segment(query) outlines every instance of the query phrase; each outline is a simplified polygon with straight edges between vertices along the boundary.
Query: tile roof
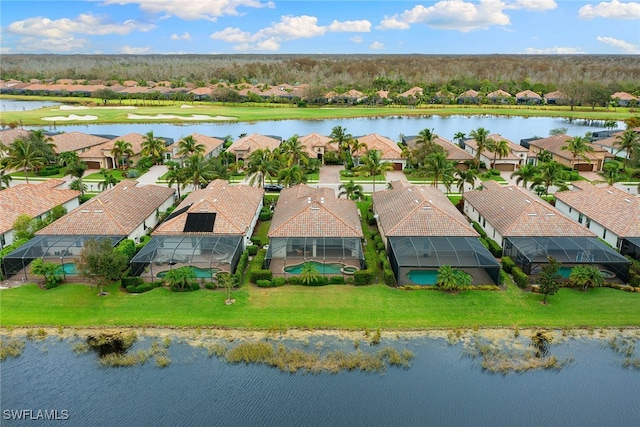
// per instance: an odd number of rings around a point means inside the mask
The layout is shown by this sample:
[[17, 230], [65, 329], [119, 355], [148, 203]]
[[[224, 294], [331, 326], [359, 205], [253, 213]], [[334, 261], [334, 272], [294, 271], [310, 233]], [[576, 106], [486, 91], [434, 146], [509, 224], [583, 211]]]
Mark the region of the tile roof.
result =
[[412, 97], [420, 96], [424, 93], [424, 89], [418, 86], [415, 86], [404, 92], [399, 95], [401, 97], [405, 97], [414, 96]]
[[554, 91], [546, 94], [543, 97], [548, 100], [551, 99], [568, 99], [569, 97], [565, 94], [562, 92], [558, 91]]
[[300, 184], [292, 187], [283, 189], [280, 195], [276, 206], [268, 235], [270, 238], [277, 237], [354, 237], [363, 238], [363, 233], [359, 213], [355, 203], [350, 200], [336, 198], [334, 189], [328, 188], [313, 188], [304, 184]]
[[467, 236], [476, 237], [480, 235], [472, 228], [467, 220], [440, 190], [433, 187], [413, 185], [399, 181], [394, 181], [390, 190], [379, 191], [372, 194], [373, 204], [375, 211], [378, 216], [378, 223], [386, 236]]
[[58, 220], [35, 233], [41, 235], [121, 235], [128, 236], [163, 204], [174, 195], [175, 189], [154, 185], [149, 185], [137, 187], [137, 181], [129, 180], [124, 180], [113, 187], [99, 194]]
[[0, 233], [4, 233], [12, 229], [16, 218], [20, 215], [25, 214], [32, 218], [37, 217], [49, 211], [53, 208], [68, 202], [79, 196], [81, 192], [73, 190], [56, 188], [64, 183], [65, 180], [51, 179], [37, 184], [19, 184], [4, 190], [0, 192]]
[[536, 99], [541, 100], [541, 96], [535, 92], [534, 92], [530, 90], [525, 90], [516, 94], [516, 98], [520, 99], [523, 98], [532, 99]]
[[474, 98], [478, 96], [479, 94], [479, 92], [472, 89], [470, 89], [464, 92], [459, 95], [459, 98]]
[[611, 95], [612, 100], [613, 99], [626, 100], [630, 101], [633, 100], [637, 100], [638, 98], [633, 95], [626, 92], [617, 92]]
[[511, 98], [512, 96], [511, 94], [503, 90], [500, 89], [487, 94], [487, 98], [491, 99], [492, 98]]
[[142, 146], [147, 136], [136, 133], [130, 133], [110, 140], [100, 145], [93, 146], [83, 153], [79, 153], [79, 158], [91, 158], [107, 156], [111, 156], [110, 153], [114, 146], [116, 141], [123, 140], [131, 144], [134, 155], [139, 154], [142, 150]]
[[109, 141], [109, 139], [95, 135], [87, 134], [74, 131], [72, 132], [65, 132], [51, 136], [52, 142], [56, 147], [56, 153], [61, 153], [69, 151], [78, 151], [89, 148], [94, 146], [103, 144]]
[[0, 131], [0, 143], [7, 145], [11, 144], [17, 139], [23, 137], [28, 137], [31, 133], [27, 130], [16, 128], [14, 129], [9, 129]]
[[316, 158], [317, 152], [313, 149], [317, 147], [322, 147], [326, 150], [335, 149], [331, 143], [332, 139], [330, 137], [316, 133], [310, 133], [312, 134], [305, 135], [298, 138], [299, 142], [304, 146], [307, 153], [312, 158]]
[[[433, 142], [444, 148], [447, 153], [448, 153], [447, 158], [449, 160], [461, 162], [462, 161], [470, 161], [474, 159], [474, 156], [462, 149], [461, 147], [446, 139], [436, 135]], [[413, 136], [406, 139], [407, 146], [413, 149], [417, 148], [417, 144], [416, 142], [417, 136]]]
[[[190, 135], [197, 143], [205, 146], [205, 150], [203, 154], [205, 156], [212, 152], [224, 144], [225, 141], [218, 138], [212, 137], [198, 133], [194, 133]], [[174, 148], [176, 153], [179, 149], [179, 143], [183, 138], [180, 139], [167, 147], [170, 152], [174, 152]]]
[[241, 151], [254, 151], [258, 149], [264, 149], [268, 148], [272, 151], [276, 149], [280, 145], [281, 141], [278, 139], [271, 137], [254, 133], [234, 141], [232, 145], [226, 150], [235, 153]]
[[514, 186], [503, 186], [494, 181], [486, 181], [482, 183], [483, 189], [465, 192], [465, 201], [471, 205], [503, 236], [507, 237], [574, 236], [594, 237], [594, 233], [567, 217], [548, 203], [522, 187]]
[[[487, 136], [487, 140], [498, 141], [503, 140], [507, 141], [509, 147], [510, 153], [506, 156], [501, 159], [504, 160], [519, 160], [522, 158], [514, 154], [514, 152], [528, 152], [528, 149], [519, 144], [517, 144], [510, 140], [498, 134], [491, 134]], [[477, 141], [472, 138], [465, 140], [465, 143], [471, 147], [475, 150], [477, 150]], [[483, 154], [489, 158], [493, 158], [493, 153], [486, 148], [483, 150]]]
[[368, 150], [377, 150], [381, 151], [381, 159], [387, 160], [396, 159], [402, 159], [402, 151], [396, 142], [386, 137], [376, 134], [371, 134], [363, 136], [357, 138], [360, 142], [366, 144], [367, 148], [359, 150], [356, 154], [358, 156], [364, 156]]
[[620, 237], [640, 237], [640, 198], [631, 195], [613, 186], [600, 187], [583, 181], [578, 181], [573, 184], [575, 190], [569, 191], [556, 192], [555, 197], [613, 232]]
[[[529, 141], [530, 146], [537, 147], [548, 151], [555, 155], [569, 160], [573, 160], [573, 155], [570, 151], [561, 149], [561, 147], [567, 145], [567, 143], [572, 137], [565, 135], [555, 135], [545, 138]], [[598, 156], [594, 153], [601, 153], [608, 154], [607, 151], [597, 145], [589, 144], [594, 148], [594, 152], [585, 152], [585, 156], [591, 160], [598, 160], [602, 156]], [[581, 159], [577, 159], [579, 162]]]
[[[261, 205], [265, 190], [259, 188], [242, 185], [231, 185], [225, 180], [213, 180], [206, 188], [194, 191], [187, 196], [174, 211], [176, 213], [184, 209], [182, 213], [170, 217], [156, 228], [153, 235], [246, 235], [256, 214]], [[216, 213], [213, 231], [212, 233], [187, 233], [183, 232], [189, 213]]]

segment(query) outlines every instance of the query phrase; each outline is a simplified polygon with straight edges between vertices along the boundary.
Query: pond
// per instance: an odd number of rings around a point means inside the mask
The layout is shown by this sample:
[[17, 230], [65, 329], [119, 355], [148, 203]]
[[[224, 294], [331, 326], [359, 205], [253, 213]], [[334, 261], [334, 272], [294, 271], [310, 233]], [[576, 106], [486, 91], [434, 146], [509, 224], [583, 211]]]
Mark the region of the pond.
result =
[[61, 105], [60, 103], [48, 101], [28, 101], [5, 99], [0, 99], [0, 111], [4, 112], [7, 111], [25, 111]]
[[[45, 130], [70, 132], [75, 131], [93, 134], [121, 136], [130, 133], [145, 134], [152, 130], [155, 136], [172, 138], [178, 140], [193, 133], [199, 133], [220, 138], [224, 138], [229, 135], [236, 139], [241, 135], [254, 133], [278, 136], [286, 139], [296, 134], [301, 136], [313, 133], [329, 135], [334, 127], [341, 126], [350, 134], [358, 136], [376, 133], [398, 141], [400, 135], [416, 135], [424, 129], [433, 129], [436, 134], [452, 141], [456, 132], [463, 132], [468, 135], [471, 130], [483, 127], [492, 133], [496, 133], [517, 143], [524, 139], [535, 136], [546, 137], [553, 128], [566, 128], [569, 135], [575, 136], [603, 129], [603, 123], [598, 121], [569, 120], [561, 118], [540, 117], [535, 118], [493, 116], [432, 116], [430, 117], [400, 117], [360, 118], [333, 120], [287, 120], [246, 123], [161, 124], [159, 123], [95, 125], [89, 124], [46, 126]], [[624, 130], [624, 125], [621, 121], [617, 126]]]
[[[286, 372], [263, 364], [232, 363], [215, 354], [224, 352], [219, 348], [239, 346], [243, 340], [229, 331], [222, 331], [216, 345], [206, 329], [188, 332], [175, 331], [155, 337], [141, 334], [128, 353], [141, 354], [145, 351], [164, 354], [171, 361], [160, 364], [151, 360], [131, 367], [109, 367], [100, 365], [97, 353], [82, 350], [84, 339], [69, 333], [65, 339], [51, 335], [41, 340], [28, 339], [22, 355], [2, 361], [2, 395], [3, 425], [49, 425], [57, 422], [33, 421], [27, 423], [9, 420], [5, 411], [32, 410], [34, 414], [39, 410], [67, 411], [66, 426], [103, 426], [124, 425], [262, 426], [415, 425], [454, 426], [637, 426], [640, 419], [640, 360], [634, 346], [640, 338], [639, 331], [584, 331], [575, 335], [573, 331], [554, 331], [554, 341], [537, 343], [528, 361], [555, 359], [559, 362], [546, 369], [498, 372], [486, 366], [478, 351], [500, 340], [497, 331], [413, 333], [409, 335], [383, 334], [380, 344], [370, 345], [371, 335], [313, 334], [296, 338], [263, 332], [254, 334], [260, 342], [278, 349], [295, 348], [306, 354], [375, 354], [396, 349], [412, 356], [408, 367], [388, 366], [380, 371], [344, 370], [333, 373]], [[522, 353], [518, 349], [534, 338], [531, 331], [507, 330], [511, 349], [501, 355], [513, 358]], [[630, 360], [639, 366], [626, 364]]]

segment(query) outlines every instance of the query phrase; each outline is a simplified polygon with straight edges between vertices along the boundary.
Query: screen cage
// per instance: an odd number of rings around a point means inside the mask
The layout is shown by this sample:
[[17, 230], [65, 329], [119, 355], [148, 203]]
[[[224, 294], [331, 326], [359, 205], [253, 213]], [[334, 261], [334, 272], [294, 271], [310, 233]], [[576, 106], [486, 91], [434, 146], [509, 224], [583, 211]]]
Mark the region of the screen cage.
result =
[[356, 237], [347, 238], [335, 237], [285, 237], [283, 238], [271, 238], [265, 261], [265, 268], [271, 268], [275, 262], [286, 266], [302, 263], [308, 261], [315, 261], [325, 263], [339, 263], [350, 266], [354, 266], [360, 269], [364, 269], [364, 256], [361, 239]]

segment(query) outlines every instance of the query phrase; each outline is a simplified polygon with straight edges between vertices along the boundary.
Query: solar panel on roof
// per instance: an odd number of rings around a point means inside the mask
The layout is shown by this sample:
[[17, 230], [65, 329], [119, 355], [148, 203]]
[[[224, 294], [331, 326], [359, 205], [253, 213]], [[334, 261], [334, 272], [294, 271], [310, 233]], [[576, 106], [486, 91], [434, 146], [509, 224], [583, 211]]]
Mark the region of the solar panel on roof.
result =
[[183, 232], [213, 232], [214, 225], [216, 216], [216, 213], [188, 213]]

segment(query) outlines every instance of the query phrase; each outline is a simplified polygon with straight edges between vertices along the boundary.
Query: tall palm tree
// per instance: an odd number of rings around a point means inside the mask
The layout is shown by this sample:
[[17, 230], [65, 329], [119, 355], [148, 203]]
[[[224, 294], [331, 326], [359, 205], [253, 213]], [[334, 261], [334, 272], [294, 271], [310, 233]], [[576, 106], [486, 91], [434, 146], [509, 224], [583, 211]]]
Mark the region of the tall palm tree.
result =
[[453, 161], [448, 160], [446, 152], [438, 151], [427, 156], [424, 166], [418, 174], [422, 176], [427, 176], [432, 178], [432, 186], [437, 187], [442, 182], [449, 188], [454, 179], [454, 176], [456, 169]]
[[455, 175], [456, 173], [457, 179], [457, 187], [461, 194], [464, 199], [465, 184], [471, 184], [472, 188], [475, 187], [475, 182], [477, 178], [477, 171], [471, 168], [466, 170], [456, 170]]
[[426, 128], [419, 132], [419, 133], [417, 137], [416, 138], [416, 144], [430, 145], [434, 143], [434, 141], [437, 137], [437, 136], [433, 131], [433, 129], [426, 129]]
[[192, 184], [195, 189], [201, 189], [214, 179], [220, 178], [220, 175], [212, 162], [205, 160], [202, 155], [195, 154], [185, 160], [184, 169], [184, 178], [185, 176], [184, 184]]
[[376, 176], [379, 175], [384, 175], [386, 171], [393, 169], [393, 165], [387, 161], [382, 161], [381, 157], [383, 153], [379, 150], [370, 150], [361, 158], [363, 165], [359, 168], [364, 172], [365, 176], [373, 176], [373, 192], [375, 192]]
[[581, 158], [591, 164], [591, 161], [587, 155], [587, 153], [595, 151], [594, 149], [589, 143], [589, 139], [585, 137], [575, 136], [567, 141], [565, 145], [561, 147], [562, 150], [566, 150], [571, 152], [573, 158], [572, 163], [573, 170], [576, 166], [576, 161], [579, 156]]
[[273, 153], [267, 148], [265, 149], [260, 149], [256, 150], [250, 154], [247, 160], [248, 164], [247, 172], [251, 175], [250, 185], [258, 184], [258, 187], [264, 188], [266, 178], [272, 179], [271, 178], [277, 175], [279, 167], [278, 163], [274, 158]]
[[509, 143], [505, 140], [491, 140], [487, 146], [488, 150], [493, 153], [493, 160], [491, 168], [495, 170], [496, 160], [499, 156], [500, 159], [507, 156], [510, 152]]
[[142, 144], [142, 148], [141, 152], [143, 156], [148, 156], [152, 158], [154, 165], [158, 164], [162, 159], [162, 154], [167, 151], [165, 141], [159, 138], [154, 137], [153, 131], [149, 131], [145, 136], [145, 139]]
[[620, 134], [615, 137], [615, 144], [618, 148], [616, 155], [624, 150], [627, 154], [625, 158], [630, 159], [633, 152], [640, 149], [640, 134], [632, 129], [628, 129], [621, 134]]
[[475, 161], [474, 159], [476, 169], [479, 169], [481, 153], [486, 149], [488, 142], [489, 131], [482, 127], [479, 128], [470, 132], [470, 137], [476, 140], [477, 150], [475, 154]]
[[362, 185], [358, 184], [355, 184], [353, 180], [350, 180], [348, 183], [339, 185], [339, 191], [338, 198], [345, 196], [346, 199], [353, 200], [362, 200], [364, 196], [363, 189]]
[[363, 150], [367, 150], [368, 148], [367, 144], [363, 142], [356, 138], [351, 138], [348, 143], [348, 147], [350, 158], [354, 162], [354, 166], [359, 166], [359, 159], [356, 154]]
[[299, 166], [302, 164], [307, 165], [309, 158], [306, 152], [306, 149], [299, 140], [298, 135], [294, 135], [280, 145], [279, 149], [285, 159], [287, 167], [291, 168], [294, 164]]
[[329, 136], [331, 139], [330, 143], [334, 143], [336, 144], [341, 157], [345, 165], [347, 164], [347, 154], [350, 141], [353, 137], [348, 132], [347, 134], [346, 129], [341, 126], [334, 126]]
[[553, 185], [560, 186], [564, 184], [561, 178], [562, 172], [562, 168], [560, 164], [554, 161], [550, 161], [542, 164], [538, 168], [538, 174], [534, 180], [533, 185], [543, 185], [545, 189], [545, 194], [549, 194], [549, 188]]
[[453, 139], [457, 142], [459, 146], [461, 146], [466, 137], [466, 134], [463, 132], [459, 132], [461, 131], [454, 133]]
[[294, 165], [288, 168], [282, 169], [278, 172], [278, 182], [288, 187], [301, 183], [306, 182], [306, 175], [302, 169], [298, 165]]
[[525, 164], [511, 174], [510, 176], [512, 179], [516, 176], [516, 184], [518, 185], [522, 182], [523, 187], [527, 187], [527, 184], [534, 181], [535, 178], [538, 173], [538, 169], [536, 166], [529, 164]]
[[68, 164], [65, 169], [65, 174], [75, 177], [79, 181], [78, 188], [81, 192], [82, 195], [84, 195], [84, 189], [85, 187], [82, 182], [82, 178], [88, 167], [87, 163], [79, 160]]
[[6, 170], [3, 168], [4, 169], [0, 169], [0, 190], [4, 189], [9, 188], [11, 179], [12, 179], [10, 175], [6, 174]]
[[187, 173], [188, 169], [176, 167], [169, 167], [166, 175], [165, 176], [169, 188], [172, 188], [173, 184], [176, 184], [177, 188], [177, 195], [180, 200], [181, 196], [180, 188], [184, 189], [187, 183]]
[[103, 191], [109, 188], [110, 187], [114, 186], [119, 182], [117, 178], [114, 177], [111, 171], [105, 169], [101, 169], [100, 172], [104, 175], [104, 179], [102, 182], [98, 183], [98, 187], [102, 189]]
[[115, 158], [116, 164], [121, 165], [123, 170], [125, 169], [125, 164], [128, 163], [128, 158], [134, 155], [134, 152], [132, 148], [132, 144], [126, 141], [122, 140], [116, 140], [112, 149], [111, 150], [111, 155]]
[[31, 169], [36, 169], [43, 166], [47, 160], [41, 153], [41, 151], [36, 148], [30, 139], [22, 138], [18, 138], [8, 146], [8, 151], [6, 155], [2, 160], [3, 167], [9, 169], [23, 170], [25, 175], [26, 182], [29, 183], [28, 172]]
[[204, 155], [206, 148], [204, 144], [198, 143], [196, 139], [191, 135], [189, 135], [181, 139], [178, 143], [178, 148], [177, 155], [183, 157], [189, 157], [198, 154]]
[[31, 142], [33, 146], [35, 151], [39, 151], [41, 156], [45, 158], [47, 162], [56, 162], [56, 151], [55, 153], [56, 146], [51, 142], [53, 141], [51, 137], [45, 134], [43, 130], [39, 129], [30, 131], [28, 138]]
[[66, 151], [59, 154], [58, 159], [58, 163], [62, 165], [62, 166], [66, 166], [72, 163], [77, 162], [79, 161], [79, 157], [77, 152], [73, 151]]
[[603, 177], [606, 182], [611, 187], [615, 182], [619, 181], [621, 177], [620, 172], [620, 167], [618, 161], [609, 161], [604, 163], [603, 168], [603, 172], [599, 173], [600, 176]]

